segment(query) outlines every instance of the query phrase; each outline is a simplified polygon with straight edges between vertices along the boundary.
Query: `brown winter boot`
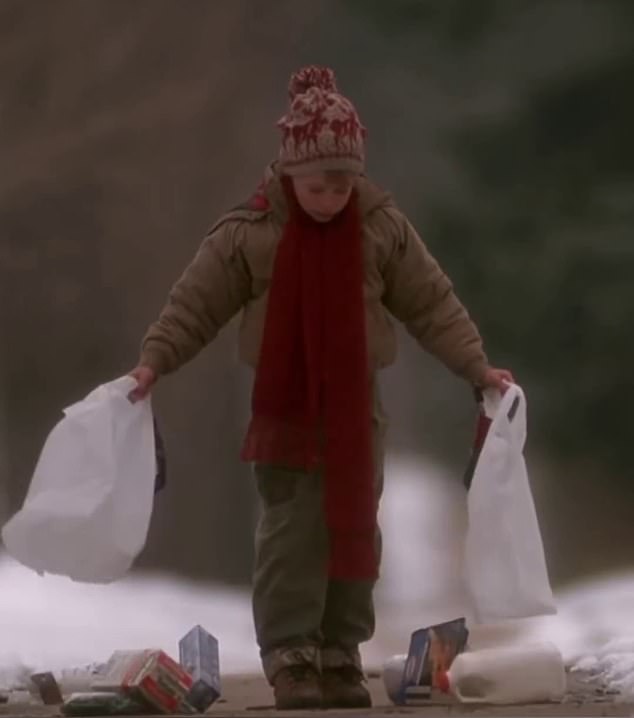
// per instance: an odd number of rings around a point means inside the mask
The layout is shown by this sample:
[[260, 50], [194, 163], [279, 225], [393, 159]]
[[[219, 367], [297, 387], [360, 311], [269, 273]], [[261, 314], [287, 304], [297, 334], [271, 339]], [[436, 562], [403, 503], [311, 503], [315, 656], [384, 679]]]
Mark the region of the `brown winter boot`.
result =
[[363, 684], [364, 678], [363, 673], [356, 667], [352, 665], [347, 665], [342, 667], [332, 668], [323, 668], [321, 682], [324, 708], [370, 708], [372, 704], [370, 694]]
[[281, 668], [274, 678], [273, 683], [276, 710], [311, 709], [317, 709], [322, 707], [322, 693], [319, 674], [313, 665], [307, 664], [298, 664]]

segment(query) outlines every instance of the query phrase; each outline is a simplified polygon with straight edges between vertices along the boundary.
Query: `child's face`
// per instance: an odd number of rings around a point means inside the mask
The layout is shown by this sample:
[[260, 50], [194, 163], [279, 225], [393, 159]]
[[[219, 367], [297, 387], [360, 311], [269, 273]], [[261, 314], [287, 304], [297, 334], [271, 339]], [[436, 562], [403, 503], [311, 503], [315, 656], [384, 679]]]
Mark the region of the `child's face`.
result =
[[344, 209], [349, 199], [354, 186], [356, 175], [345, 172], [322, 172], [314, 174], [295, 176], [292, 179], [295, 192], [298, 201], [303, 210], [318, 222], [328, 222]]

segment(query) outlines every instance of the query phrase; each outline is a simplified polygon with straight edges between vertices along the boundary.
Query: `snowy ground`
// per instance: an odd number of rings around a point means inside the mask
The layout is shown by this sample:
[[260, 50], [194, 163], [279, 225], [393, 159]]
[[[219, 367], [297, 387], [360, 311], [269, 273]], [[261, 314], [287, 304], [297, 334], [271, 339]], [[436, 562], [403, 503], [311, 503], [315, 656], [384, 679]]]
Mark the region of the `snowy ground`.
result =
[[[259, 664], [254, 638], [248, 593], [220, 586], [193, 584], [162, 576], [136, 574], [109, 586], [76, 584], [58, 576], [41, 577], [0, 554], [0, 688], [13, 686], [28, 669], [61, 670], [105, 661], [116, 648], [161, 647], [177, 658], [177, 640], [198, 622], [219, 637], [221, 649], [221, 668], [224, 674], [258, 670]], [[406, 652], [412, 629], [464, 614], [464, 602], [459, 581], [460, 539], [465, 517], [464, 495], [459, 485], [435, 468], [400, 461], [388, 465], [388, 483], [382, 509], [385, 544], [383, 579], [377, 589], [378, 628], [375, 639], [363, 649], [367, 666], [380, 666], [391, 654]], [[557, 643], [567, 660], [601, 676], [631, 700], [634, 696], [634, 572], [587, 581], [557, 594], [559, 615], [498, 626], [472, 627], [472, 646], [546, 639]]]

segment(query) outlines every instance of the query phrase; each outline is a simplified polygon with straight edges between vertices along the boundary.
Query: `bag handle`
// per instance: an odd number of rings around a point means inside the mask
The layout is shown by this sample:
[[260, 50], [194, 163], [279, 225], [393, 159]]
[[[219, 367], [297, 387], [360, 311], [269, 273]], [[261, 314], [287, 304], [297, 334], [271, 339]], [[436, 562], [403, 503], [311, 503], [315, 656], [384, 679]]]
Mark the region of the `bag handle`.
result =
[[513, 442], [524, 444], [526, 433], [526, 399], [523, 391], [519, 385], [510, 383], [503, 396], [497, 389], [488, 389], [483, 392], [485, 411], [492, 421], [488, 432], [489, 436], [502, 429], [504, 424], [508, 425]]
[[78, 416], [89, 410], [96, 404], [104, 400], [107, 392], [125, 396], [137, 386], [137, 380], [129, 375], [124, 375], [106, 384], [99, 385], [83, 399], [68, 406], [63, 409], [64, 415], [68, 417]]

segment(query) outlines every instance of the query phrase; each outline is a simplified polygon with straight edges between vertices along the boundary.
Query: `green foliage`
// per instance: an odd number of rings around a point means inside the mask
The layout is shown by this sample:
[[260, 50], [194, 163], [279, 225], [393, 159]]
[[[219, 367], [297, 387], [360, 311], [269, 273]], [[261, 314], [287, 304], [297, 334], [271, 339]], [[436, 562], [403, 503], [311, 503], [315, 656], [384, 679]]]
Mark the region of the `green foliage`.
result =
[[[474, 287], [471, 283], [472, 302], [491, 344], [512, 356], [519, 374], [537, 380], [544, 390], [541, 425], [552, 446], [568, 453], [586, 449], [625, 466], [628, 448], [628, 407], [634, 400], [634, 386], [630, 374], [634, 352], [631, 333], [634, 299], [633, 187], [628, 175], [634, 167], [634, 142], [630, 130], [634, 122], [634, 104], [625, 89], [627, 77], [634, 77], [634, 55], [549, 87], [529, 98], [516, 116], [501, 119], [499, 126], [469, 127], [448, 143], [469, 170], [476, 200], [473, 211], [461, 219], [467, 226], [460, 235], [479, 250], [470, 260], [479, 265]], [[453, 230], [440, 216], [436, 229], [441, 233]], [[470, 285], [468, 265], [464, 265], [464, 286]]]
[[[388, 2], [381, 0], [346, 0], [346, 4], [352, 11], [364, 16], [384, 33], [392, 33], [401, 36], [405, 33], [414, 34], [420, 31], [420, 27], [431, 26], [438, 29], [440, 35], [449, 43], [461, 46], [477, 39], [483, 32], [487, 31], [500, 13], [495, 0], [392, 0]], [[507, 4], [517, 7], [518, 3], [511, 2]]]
[[[553, 68], [552, 76], [546, 71], [537, 79], [518, 88], [513, 102], [442, 131], [442, 151], [460, 168], [463, 192], [421, 200], [426, 239], [455, 282], [483, 332], [491, 356], [513, 368], [521, 382], [531, 384], [532, 415], [543, 445], [559, 455], [591, 455], [620, 469], [629, 465], [629, 406], [633, 405], [634, 325], [634, 101], [631, 89], [634, 76], [634, 49], [600, 53], [575, 48], [579, 61], [556, 73], [559, 50], [574, 41], [564, 35], [550, 51], [536, 47], [534, 61]], [[522, 2], [353, 2], [348, 3], [374, 25], [377, 32], [434, 38], [436, 54], [454, 47], [454, 54], [436, 57], [439, 68], [455, 62], [460, 50], [493, 54], [510, 18], [522, 33], [522, 13], [530, 6]], [[601, 8], [612, 13], [613, 27], [633, 27], [632, 3], [605, 2]], [[550, 14], [568, 8], [571, 23], [585, 21], [573, 11], [588, 5], [580, 2], [531, 3], [533, 11], [539, 4], [546, 24]], [[490, 82], [511, 85], [502, 64], [516, 62], [515, 57], [495, 57], [499, 75]], [[412, 51], [406, 55], [412, 73], [422, 73], [430, 55], [422, 51], [420, 68]]]

